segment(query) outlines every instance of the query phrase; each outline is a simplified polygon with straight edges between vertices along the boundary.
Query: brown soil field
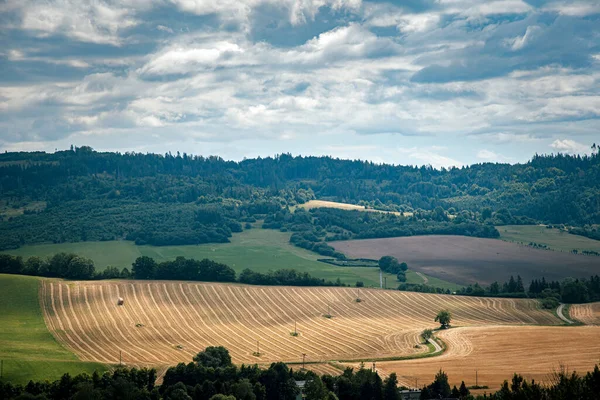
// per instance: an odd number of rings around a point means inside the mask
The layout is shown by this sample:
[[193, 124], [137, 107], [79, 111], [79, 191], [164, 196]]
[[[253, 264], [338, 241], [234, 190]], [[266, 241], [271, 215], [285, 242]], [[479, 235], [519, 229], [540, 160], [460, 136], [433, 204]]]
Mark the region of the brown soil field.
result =
[[381, 376], [386, 376], [393, 372], [397, 374], [400, 383], [414, 388], [417, 378], [420, 385], [432, 382], [435, 374], [440, 368], [448, 374], [450, 384], [459, 386], [463, 379], [467, 386], [475, 385], [477, 370], [478, 384], [489, 386], [488, 393], [498, 390], [504, 380], [510, 381], [515, 372], [540, 382], [549, 382], [553, 373], [563, 368], [571, 372], [584, 373], [592, 369], [600, 360], [600, 327], [592, 326], [566, 327], [541, 327], [531, 326], [515, 327], [498, 326], [494, 327], [478, 327], [454, 328], [437, 334], [448, 344], [448, 349], [442, 356], [404, 361], [378, 362], [376, 367]]
[[[117, 363], [121, 351], [124, 363], [132, 365], [172, 365], [178, 362], [189, 362], [196, 353], [211, 345], [222, 345], [229, 349], [234, 362], [267, 364], [274, 361], [299, 362], [305, 352], [307, 362], [404, 356], [426, 351], [425, 345], [415, 349], [422, 329], [437, 327], [433, 320], [439, 309], [449, 309], [453, 315], [453, 324], [459, 326], [562, 324], [551, 311], [540, 310], [538, 301], [439, 295], [370, 289], [360, 289], [361, 302], [356, 302], [357, 290], [350, 288], [318, 288], [272, 287], [167, 281], [134, 281], [68, 282], [47, 280], [41, 285], [40, 294], [46, 323], [57, 340], [84, 360]], [[323, 317], [329, 305], [333, 318]], [[118, 297], [124, 298], [125, 305], [117, 306]], [[256, 357], [257, 339], [260, 346], [260, 357]], [[291, 336], [295, 323], [299, 336]]]
[[571, 318], [581, 322], [587, 325], [600, 325], [600, 301], [595, 303], [581, 304], [574, 304], [570, 306], [569, 311], [569, 315]]
[[580, 255], [536, 249], [499, 240], [456, 236], [431, 235], [425, 236], [356, 240], [329, 242], [334, 248], [351, 258], [365, 258], [376, 259], [386, 255], [395, 256], [399, 261], [408, 263], [410, 269], [447, 281], [462, 284], [478, 283], [488, 285], [495, 281], [502, 282], [508, 281], [511, 275], [515, 276], [520, 275], [526, 285], [533, 279], [545, 277], [546, 280], [561, 280], [567, 277], [588, 278], [592, 275], [600, 273], [600, 263], [597, 257]]

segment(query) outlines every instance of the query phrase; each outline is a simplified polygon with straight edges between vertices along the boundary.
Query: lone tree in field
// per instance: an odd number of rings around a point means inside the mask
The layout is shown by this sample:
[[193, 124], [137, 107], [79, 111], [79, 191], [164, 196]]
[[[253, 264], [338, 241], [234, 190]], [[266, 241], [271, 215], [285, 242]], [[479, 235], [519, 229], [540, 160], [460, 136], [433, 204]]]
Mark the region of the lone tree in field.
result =
[[451, 319], [452, 317], [450, 312], [446, 310], [441, 310], [437, 315], [435, 318], [435, 322], [439, 322], [441, 324], [441, 328], [443, 329], [447, 329], [450, 325]]

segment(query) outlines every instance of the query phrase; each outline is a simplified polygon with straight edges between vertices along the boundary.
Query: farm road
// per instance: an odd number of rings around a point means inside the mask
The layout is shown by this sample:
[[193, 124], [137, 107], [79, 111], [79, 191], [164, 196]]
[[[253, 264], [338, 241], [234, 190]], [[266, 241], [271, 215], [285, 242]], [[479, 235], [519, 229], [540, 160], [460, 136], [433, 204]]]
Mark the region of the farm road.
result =
[[416, 272], [417, 276], [418, 274], [423, 280], [425, 285], [426, 284], [429, 282], [429, 281], [427, 277], [420, 272]]
[[431, 338], [427, 340], [429, 341], [428, 342], [432, 344], [435, 348], [435, 351], [431, 354], [435, 354], [443, 351], [443, 349], [436, 341]]
[[557, 309], [557, 313], [558, 317], [564, 321], [568, 324], [574, 324], [574, 322], [566, 317], [565, 315], [564, 317], [563, 311], [565, 304], [560, 304]]

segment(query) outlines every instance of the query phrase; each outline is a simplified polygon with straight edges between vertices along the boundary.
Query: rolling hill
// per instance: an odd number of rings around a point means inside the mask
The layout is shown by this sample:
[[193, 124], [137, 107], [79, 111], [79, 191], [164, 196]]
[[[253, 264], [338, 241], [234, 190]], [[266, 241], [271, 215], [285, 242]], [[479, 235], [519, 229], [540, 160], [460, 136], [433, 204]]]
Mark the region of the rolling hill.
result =
[[[445, 295], [436, 295], [367, 289], [274, 287], [163, 281], [44, 282], [41, 296], [47, 324], [58, 340], [84, 360], [112, 363], [118, 362], [121, 351], [124, 363], [136, 365], [164, 365], [191, 360], [196, 353], [210, 345], [222, 345], [228, 348], [236, 363], [268, 363], [281, 360], [288, 362], [300, 361], [304, 352], [308, 360], [314, 362], [349, 359], [403, 357], [427, 352], [427, 346], [418, 346], [422, 329], [437, 327], [434, 318], [439, 309], [449, 309], [454, 315], [454, 324], [462, 326], [511, 325], [543, 324], [556, 325], [562, 323], [549, 311], [541, 310], [536, 300], [492, 299]], [[116, 304], [120, 296], [126, 301], [122, 307]], [[296, 327], [299, 336], [291, 336]], [[258, 344], [260, 356], [255, 356]], [[356, 303], [357, 295], [362, 301]], [[332, 318], [324, 317], [329, 312]]]

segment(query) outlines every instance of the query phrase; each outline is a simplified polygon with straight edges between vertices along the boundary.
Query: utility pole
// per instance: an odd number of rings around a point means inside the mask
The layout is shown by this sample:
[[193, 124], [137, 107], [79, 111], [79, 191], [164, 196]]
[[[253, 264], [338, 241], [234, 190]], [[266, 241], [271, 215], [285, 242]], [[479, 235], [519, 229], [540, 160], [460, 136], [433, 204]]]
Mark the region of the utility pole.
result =
[[119, 366], [123, 365], [122, 364], [122, 352], [123, 351], [119, 350]]
[[261, 354], [260, 353], [259, 346], [259, 340], [257, 340], [257, 355]]
[[419, 386], [418, 385], [418, 378], [415, 378], [415, 387], [418, 391]]
[[476, 387], [478, 387], [478, 372], [476, 369]]
[[294, 324], [294, 335], [297, 335], [297, 322], [295, 319]]
[[382, 270], [381, 268], [379, 272], [380, 282], [380, 288], [383, 288], [383, 277]]
[[305, 361], [306, 353], [302, 353], [303, 360], [302, 363], [302, 369], [305, 369]]
[[330, 305], [328, 303], [328, 310], [327, 315], [331, 317], [330, 309]]
[[384, 277], [384, 288], [387, 289], [387, 277]]

